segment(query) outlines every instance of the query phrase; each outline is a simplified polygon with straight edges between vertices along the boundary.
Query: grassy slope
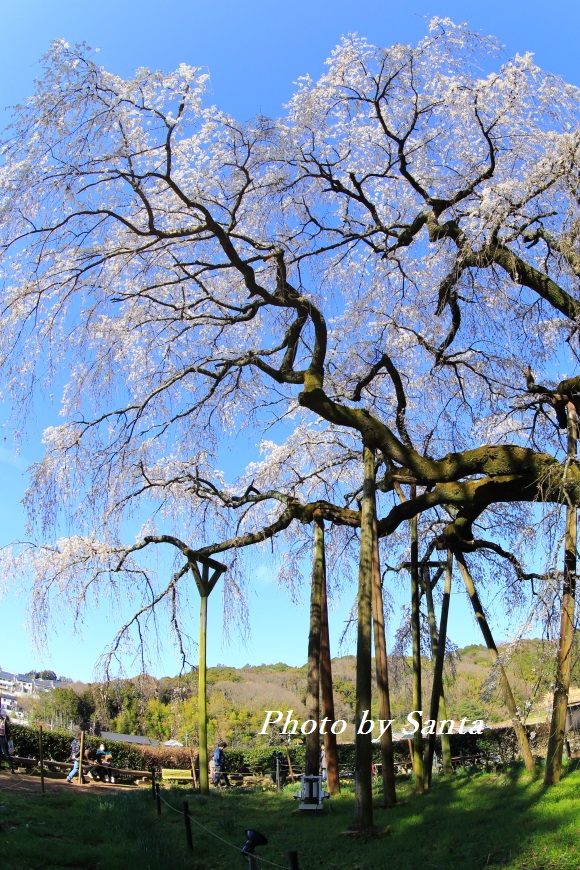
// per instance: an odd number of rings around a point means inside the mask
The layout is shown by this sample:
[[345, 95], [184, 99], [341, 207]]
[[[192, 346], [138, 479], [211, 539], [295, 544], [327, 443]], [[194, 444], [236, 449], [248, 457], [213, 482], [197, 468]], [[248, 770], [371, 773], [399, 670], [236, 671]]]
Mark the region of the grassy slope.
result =
[[[298, 815], [290, 792], [219, 792], [204, 798], [179, 789], [165, 790], [162, 796], [177, 808], [187, 796], [193, 819], [238, 848], [243, 844], [245, 827], [254, 827], [266, 834], [270, 843], [257, 854], [285, 868], [289, 848], [298, 849], [300, 866], [344, 870], [379, 870], [386, 867], [465, 870], [489, 867], [531, 870], [580, 867], [580, 829], [576, 804], [580, 773], [572, 770], [559, 785], [545, 791], [540, 780], [508, 771], [497, 774], [458, 775], [436, 781], [431, 791], [422, 797], [412, 795], [409, 783], [401, 783], [401, 792], [408, 797], [407, 802], [391, 810], [376, 809], [375, 822], [390, 829], [382, 839], [345, 837], [342, 833], [348, 828], [352, 817], [352, 795], [349, 791], [331, 801], [331, 813], [318, 817]], [[148, 792], [102, 796], [73, 793], [39, 797], [0, 792], [0, 849], [2, 870], [28, 870], [34, 868], [89, 868], [93, 870], [125, 870], [129, 864], [143, 870], [186, 866], [206, 870], [243, 866], [233, 849], [193, 824], [195, 848], [193, 860], [186, 853], [182, 818], [164, 806], [160, 819]]]

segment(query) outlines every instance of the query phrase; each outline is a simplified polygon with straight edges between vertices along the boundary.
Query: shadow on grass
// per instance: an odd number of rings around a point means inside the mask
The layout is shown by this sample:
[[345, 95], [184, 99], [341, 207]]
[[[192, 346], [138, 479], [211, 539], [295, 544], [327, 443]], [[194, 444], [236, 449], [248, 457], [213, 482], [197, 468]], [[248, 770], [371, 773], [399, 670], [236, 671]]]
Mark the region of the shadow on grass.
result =
[[[562, 782], [546, 790], [540, 775], [534, 778], [514, 767], [497, 773], [461, 773], [436, 779], [431, 789], [422, 796], [412, 795], [410, 782], [397, 782], [402, 803], [393, 809], [375, 808], [375, 824], [390, 830], [383, 839], [342, 837], [353, 820], [353, 793], [349, 787], [330, 801], [328, 814], [299, 814], [291, 790], [246, 792], [222, 791], [204, 797], [184, 788], [164, 789], [161, 817], [149, 792], [77, 798], [72, 793], [42, 797], [0, 795], [0, 821], [3, 844], [2, 870], [29, 868], [80, 868], [104, 870], [125, 870], [129, 862], [143, 869], [186, 865], [206, 870], [237, 866], [246, 828], [254, 828], [268, 836], [268, 845], [258, 850], [258, 856], [287, 868], [289, 850], [297, 850], [301, 866], [329, 870], [381, 870], [392, 867], [401, 870], [478, 870], [485, 867], [518, 870], [578, 869], [580, 862], [576, 816], [576, 794], [580, 780], [577, 759], [569, 764]], [[182, 803], [187, 798], [191, 814], [194, 845], [193, 857], [186, 851]], [[374, 794], [378, 804], [381, 798], [380, 780]]]
[[[389, 829], [384, 838], [357, 838], [356, 843], [341, 835], [352, 823], [352, 790], [345, 789], [342, 795], [331, 800], [329, 814], [297, 814], [289, 793], [235, 796], [225, 793], [210, 796], [203, 808], [194, 795], [190, 800], [191, 812], [215, 833], [241, 846], [244, 828], [256, 828], [266, 834], [270, 843], [258, 854], [285, 867], [288, 849], [297, 849], [301, 866], [314, 866], [331, 870], [374, 870], [391, 867], [401, 870], [443, 870], [476, 870], [487, 867], [520, 869], [578, 868], [580, 864], [575, 806], [578, 775], [570, 772], [559, 785], [545, 789], [540, 776], [531, 777], [516, 766], [497, 773], [457, 774], [451, 777], [436, 779], [431, 790], [421, 796], [413, 795], [402, 785], [401, 796], [407, 802], [392, 809], [375, 808], [375, 824]], [[206, 855], [216, 848], [209, 835], [200, 833]], [[227, 865], [228, 851], [224, 846], [221, 853], [222, 867]]]
[[186, 866], [185, 837], [175, 837], [171, 824], [156, 825], [154, 821], [155, 801], [145, 801], [145, 793], [100, 795], [78, 794], [72, 788], [69, 793], [22, 794], [0, 790], [0, 865], [3, 870], [62, 870], [66, 868], [88, 870], [125, 870], [134, 863], [141, 870], [158, 870], [163, 867]]
[[485, 867], [540, 868], [578, 868], [580, 861], [575, 805], [578, 776], [569, 775], [555, 787], [545, 788], [539, 775], [532, 777], [514, 765], [497, 774], [457, 774], [453, 777], [436, 781], [433, 788], [421, 797], [414, 797], [402, 811], [400, 819], [393, 823], [393, 838], [382, 848], [382, 860], [387, 864], [392, 859], [400, 869], [420, 865], [423, 870], [439, 870], [444, 867], [460, 870], [474, 870]]

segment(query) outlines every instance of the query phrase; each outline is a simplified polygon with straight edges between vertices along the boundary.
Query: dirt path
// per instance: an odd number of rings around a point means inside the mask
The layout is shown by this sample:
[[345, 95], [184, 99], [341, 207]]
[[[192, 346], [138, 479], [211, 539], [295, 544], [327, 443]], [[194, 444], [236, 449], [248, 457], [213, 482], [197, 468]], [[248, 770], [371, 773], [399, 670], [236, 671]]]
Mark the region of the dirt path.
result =
[[[45, 793], [57, 793], [64, 790], [78, 794], [94, 794], [101, 790], [119, 792], [133, 791], [139, 788], [152, 788], [146, 784], [142, 785], [116, 784], [92, 781], [80, 786], [77, 781], [71, 784], [64, 779], [54, 778], [45, 776]], [[41, 794], [41, 780], [38, 774], [30, 774], [20, 773], [12, 774], [3, 768], [0, 772], [0, 793], [7, 792]]]

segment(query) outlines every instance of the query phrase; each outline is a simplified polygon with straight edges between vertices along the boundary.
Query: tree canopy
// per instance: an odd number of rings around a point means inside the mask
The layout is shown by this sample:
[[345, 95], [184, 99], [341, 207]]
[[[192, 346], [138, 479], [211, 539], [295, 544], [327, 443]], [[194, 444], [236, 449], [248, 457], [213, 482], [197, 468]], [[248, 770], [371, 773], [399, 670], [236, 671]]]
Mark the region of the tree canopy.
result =
[[[183, 64], [171, 75], [140, 68], [129, 81], [98, 67], [88, 49], [53, 43], [34, 97], [16, 110], [1, 168], [2, 320], [0, 326], [1, 363], [17, 416], [39, 390], [61, 393], [63, 423], [45, 431], [46, 455], [34, 470], [27, 503], [36, 528], [33, 556], [39, 611], [56, 591], [81, 606], [104, 577], [107, 592], [136, 596], [136, 626], [156, 604], [167, 603], [173, 628], [180, 634], [181, 581], [194, 554], [209, 556], [262, 541], [311, 521], [316, 511], [348, 534], [360, 524], [361, 445], [377, 450], [381, 492], [379, 536], [393, 535], [411, 516], [425, 516], [435, 546], [474, 550], [503, 522], [503, 540], [513, 540], [514, 504], [578, 502], [580, 477], [576, 463], [566, 462], [561, 433], [566, 404], [576, 400], [580, 262], [578, 184], [578, 90], [538, 69], [529, 54], [501, 64], [495, 42], [438, 18], [418, 45], [381, 48], [351, 36], [336, 48], [320, 81], [302, 80], [284, 119], [257, 118], [244, 125], [205, 102], [206, 75]], [[234, 475], [218, 471], [225, 446], [245, 429], [262, 450]], [[181, 556], [171, 580], [156, 580], [138, 558], [154, 544], [171, 544]], [[135, 540], [127, 541], [127, 523], [144, 523]], [[396, 487], [414, 487], [404, 502], [395, 497]], [[236, 574], [228, 573], [229, 592], [237, 596]]]

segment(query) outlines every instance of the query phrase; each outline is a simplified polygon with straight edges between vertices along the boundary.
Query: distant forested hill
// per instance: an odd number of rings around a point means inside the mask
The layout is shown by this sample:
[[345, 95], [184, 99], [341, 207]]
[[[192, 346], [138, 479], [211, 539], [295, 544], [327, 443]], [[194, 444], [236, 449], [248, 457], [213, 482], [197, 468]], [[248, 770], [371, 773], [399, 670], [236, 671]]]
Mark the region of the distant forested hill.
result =
[[[144, 675], [103, 684], [70, 683], [70, 687], [56, 689], [38, 701], [30, 700], [30, 720], [64, 724], [81, 722], [107, 730], [147, 736], [161, 740], [172, 738], [188, 744], [197, 742], [197, 671], [159, 679]], [[212, 741], [223, 736], [231, 745], [249, 746], [267, 742], [267, 738], [258, 735], [267, 710], [293, 711], [293, 717], [301, 721], [307, 718], [305, 703], [306, 683], [306, 666], [298, 668], [280, 663], [239, 668], [220, 666], [208, 669], [209, 736]], [[491, 723], [507, 720], [486, 647], [471, 645], [450, 653], [446, 662], [445, 691], [449, 719], [482, 718]], [[555, 648], [553, 643], [535, 638], [499, 648], [522, 716], [533, 722], [546, 719], [553, 676]], [[355, 700], [355, 658], [350, 656], [332, 660], [336, 719], [353, 720]], [[411, 709], [411, 671], [409, 658], [389, 657], [391, 700], [395, 726], [402, 726]], [[431, 665], [428, 659], [423, 660], [423, 708], [427, 717], [431, 685]], [[573, 685], [580, 685], [580, 662], [576, 654], [573, 673]], [[352, 730], [350, 726], [341, 739], [350, 739]]]

